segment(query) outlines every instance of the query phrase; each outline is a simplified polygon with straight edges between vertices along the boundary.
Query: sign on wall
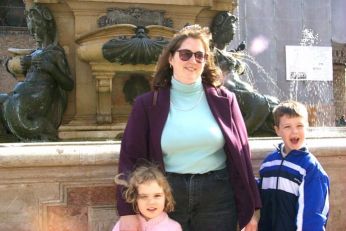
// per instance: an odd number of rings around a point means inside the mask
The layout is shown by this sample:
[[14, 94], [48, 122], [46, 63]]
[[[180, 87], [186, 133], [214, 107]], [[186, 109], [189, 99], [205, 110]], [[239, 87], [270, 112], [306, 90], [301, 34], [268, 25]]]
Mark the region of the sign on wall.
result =
[[332, 51], [332, 47], [312, 46], [286, 46], [286, 80], [299, 80], [322, 81], [333, 81], [333, 74]]

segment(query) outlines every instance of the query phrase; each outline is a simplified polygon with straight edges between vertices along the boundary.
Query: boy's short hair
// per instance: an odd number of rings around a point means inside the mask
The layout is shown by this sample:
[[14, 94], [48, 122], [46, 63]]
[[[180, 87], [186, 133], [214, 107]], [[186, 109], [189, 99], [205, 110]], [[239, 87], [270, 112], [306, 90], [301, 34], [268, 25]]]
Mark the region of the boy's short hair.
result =
[[306, 108], [302, 103], [292, 100], [288, 100], [282, 102], [274, 108], [273, 113], [274, 120], [274, 124], [275, 126], [279, 126], [280, 122], [280, 118], [286, 115], [289, 117], [301, 117], [308, 121], [308, 113]]

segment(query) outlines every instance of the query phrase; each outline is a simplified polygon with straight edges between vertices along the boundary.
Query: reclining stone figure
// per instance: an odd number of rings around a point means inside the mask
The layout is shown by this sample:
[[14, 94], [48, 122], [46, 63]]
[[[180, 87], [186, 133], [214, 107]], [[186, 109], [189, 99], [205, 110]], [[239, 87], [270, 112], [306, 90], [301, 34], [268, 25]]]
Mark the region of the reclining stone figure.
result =
[[74, 85], [63, 48], [57, 43], [55, 21], [49, 9], [41, 5], [35, 4], [26, 12], [27, 23], [30, 34], [33, 36], [37, 44], [37, 48], [29, 54], [22, 56], [9, 59], [6, 63], [7, 70], [14, 75], [21, 74], [25, 74], [25, 79], [16, 84], [12, 92], [8, 93], [0, 93], [0, 114], [3, 127], [9, 135], [13, 135], [18, 139], [24, 141], [51, 141], [58, 140], [57, 130], [61, 123], [67, 102], [67, 91], [71, 91]]
[[274, 129], [274, 122], [272, 112], [273, 108], [280, 102], [276, 97], [265, 95], [258, 92], [249, 84], [241, 79], [240, 77], [245, 71], [244, 63], [237, 57], [245, 48], [245, 43], [241, 43], [235, 50], [225, 51], [225, 46], [232, 41], [235, 33], [235, 23], [237, 19], [235, 16], [228, 12], [221, 12], [216, 15], [212, 22], [211, 29], [213, 40], [215, 56], [217, 64], [221, 69], [226, 77], [224, 81], [224, 86], [235, 93], [238, 102], [247, 128], [248, 134], [251, 136], [271, 136], [276, 135]]

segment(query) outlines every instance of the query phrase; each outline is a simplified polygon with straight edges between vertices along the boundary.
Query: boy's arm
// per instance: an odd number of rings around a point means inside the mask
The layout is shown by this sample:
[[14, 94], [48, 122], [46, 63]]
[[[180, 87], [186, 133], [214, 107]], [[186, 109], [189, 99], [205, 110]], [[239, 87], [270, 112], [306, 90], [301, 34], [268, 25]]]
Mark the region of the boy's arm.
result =
[[325, 231], [329, 212], [329, 181], [328, 176], [325, 175], [320, 173], [312, 176], [306, 176], [304, 180], [301, 184], [299, 190], [299, 196], [298, 200], [299, 206], [298, 205], [297, 224], [298, 230], [317, 231]]

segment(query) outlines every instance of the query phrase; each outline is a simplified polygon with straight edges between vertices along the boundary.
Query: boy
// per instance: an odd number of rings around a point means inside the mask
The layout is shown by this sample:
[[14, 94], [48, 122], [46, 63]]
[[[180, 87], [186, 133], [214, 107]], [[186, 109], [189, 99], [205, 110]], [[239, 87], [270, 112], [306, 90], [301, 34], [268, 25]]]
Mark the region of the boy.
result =
[[320, 231], [325, 230], [329, 211], [329, 180], [328, 176], [316, 158], [305, 146], [305, 135], [308, 124], [308, 114], [305, 106], [298, 102], [292, 101], [286, 101], [279, 104], [273, 111], [274, 119], [274, 127], [277, 135], [281, 137], [283, 141], [276, 150], [267, 156], [260, 167], [260, 180], [259, 184], [263, 206], [260, 213], [259, 231]]

